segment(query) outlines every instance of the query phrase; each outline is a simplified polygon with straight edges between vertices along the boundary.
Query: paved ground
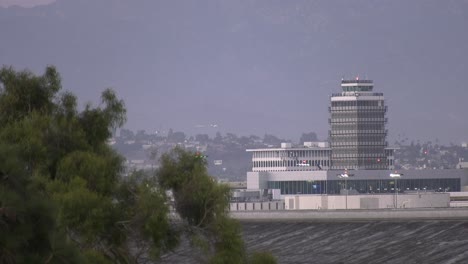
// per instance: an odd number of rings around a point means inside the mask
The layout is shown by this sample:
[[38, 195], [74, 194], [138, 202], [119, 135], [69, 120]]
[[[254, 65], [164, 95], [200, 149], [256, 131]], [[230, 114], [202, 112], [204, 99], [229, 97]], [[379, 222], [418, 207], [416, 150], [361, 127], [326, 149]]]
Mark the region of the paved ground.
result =
[[[392, 221], [304, 222], [283, 221], [267, 222], [243, 222], [244, 237], [249, 251], [269, 251], [278, 258], [279, 263], [468, 263], [468, 220], [438, 221]], [[163, 263], [196, 263], [187, 245], [180, 247], [176, 254], [166, 255], [163, 259]]]
[[410, 209], [375, 209], [367, 210], [363, 209], [343, 210], [299, 210], [259, 211], [231, 211], [231, 217], [244, 221], [265, 221], [269, 222], [276, 221], [324, 221], [365, 220], [363, 221], [374, 220], [404, 219], [411, 220], [461, 220], [468, 219], [468, 208], [414, 208]]
[[275, 222], [269, 223], [263, 222], [243, 223], [245, 240], [249, 250], [268, 250], [278, 257], [279, 263], [468, 263], [468, 219], [464, 221], [420, 221], [340, 222], [322, 223], [314, 222]]

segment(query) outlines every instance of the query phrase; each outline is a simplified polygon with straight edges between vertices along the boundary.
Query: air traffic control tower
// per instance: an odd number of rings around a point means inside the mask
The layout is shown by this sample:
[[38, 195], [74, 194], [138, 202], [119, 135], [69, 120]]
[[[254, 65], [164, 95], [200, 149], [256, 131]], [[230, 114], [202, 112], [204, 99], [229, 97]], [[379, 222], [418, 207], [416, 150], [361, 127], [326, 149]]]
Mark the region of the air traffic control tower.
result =
[[386, 139], [387, 133], [386, 126], [387, 120], [386, 116], [387, 108], [385, 104], [383, 93], [379, 93], [373, 92], [373, 81], [356, 79], [352, 80], [342, 80], [341, 84], [342, 92], [333, 94], [330, 98], [332, 104], [329, 108], [330, 116], [329, 122], [331, 128], [329, 132], [330, 145], [331, 149], [331, 161], [332, 169], [337, 170], [345, 169], [368, 170], [386, 170], [393, 169], [393, 149], [387, 148], [387, 143]]

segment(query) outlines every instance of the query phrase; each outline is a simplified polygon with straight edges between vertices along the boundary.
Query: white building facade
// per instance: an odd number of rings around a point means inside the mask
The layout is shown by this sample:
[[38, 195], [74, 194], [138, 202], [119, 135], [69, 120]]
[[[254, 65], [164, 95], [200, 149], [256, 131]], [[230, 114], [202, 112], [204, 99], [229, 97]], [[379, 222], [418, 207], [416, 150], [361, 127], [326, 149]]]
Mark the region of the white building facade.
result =
[[247, 152], [252, 153], [252, 171], [256, 172], [263, 171], [305, 171], [326, 170], [330, 169], [331, 165], [330, 158], [331, 150], [325, 142], [323, 147], [314, 146], [308, 147], [292, 148], [290, 143], [283, 143], [281, 148], [253, 149], [247, 149]]

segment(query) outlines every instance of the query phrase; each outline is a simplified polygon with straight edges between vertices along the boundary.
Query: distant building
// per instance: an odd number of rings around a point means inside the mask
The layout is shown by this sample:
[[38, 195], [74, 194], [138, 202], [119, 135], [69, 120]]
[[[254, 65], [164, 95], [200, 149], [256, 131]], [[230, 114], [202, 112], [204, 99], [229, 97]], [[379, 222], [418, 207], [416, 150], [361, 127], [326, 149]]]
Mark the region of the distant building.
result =
[[[387, 147], [386, 113], [387, 109], [382, 93], [373, 93], [373, 82], [369, 80], [342, 80], [341, 84], [342, 92], [330, 96], [330, 144], [318, 142], [304, 142], [304, 146], [294, 146], [290, 143], [282, 143], [280, 148], [247, 149], [252, 155], [252, 171], [247, 172], [247, 189], [260, 190], [260, 193], [278, 191], [283, 195], [312, 194], [341, 194], [343, 189], [351, 190], [355, 193], [378, 194], [401, 192], [453, 192], [468, 191], [468, 170], [411, 170], [403, 171], [403, 176], [397, 180], [390, 177], [390, 173], [394, 170], [394, 149]], [[466, 165], [460, 164], [459, 169]], [[345, 179], [342, 174], [347, 174]]]
[[329, 170], [319, 171], [255, 171], [247, 172], [247, 189], [266, 189], [270, 190], [279, 189], [282, 195], [291, 194], [341, 194], [345, 188], [351, 192], [365, 194], [394, 193], [397, 188], [400, 193], [407, 192], [429, 191], [442, 192], [453, 192], [468, 191], [468, 170], [464, 169], [444, 169], [442, 170], [405, 170], [401, 172], [404, 174], [398, 181], [390, 177], [391, 170], [352, 170], [348, 173], [353, 175], [346, 180], [339, 177], [342, 172]]
[[460, 159], [459, 163], [457, 164], [457, 168], [460, 169], [468, 169], [468, 162], [464, 161], [464, 159]]
[[342, 92], [333, 94], [330, 99], [332, 105], [329, 107], [330, 117], [329, 121], [331, 128], [330, 132], [331, 157], [332, 169], [373, 169], [377, 170], [388, 169], [393, 169], [393, 149], [387, 149], [387, 143], [386, 139], [387, 131], [385, 126], [387, 121], [386, 115], [387, 109], [384, 98], [383, 93], [377, 93], [373, 92], [373, 81], [369, 80], [360, 80], [357, 78], [354, 80], [342, 80], [341, 84]]
[[252, 172], [265, 171], [303, 171], [326, 170], [330, 169], [331, 164], [330, 161], [330, 157], [331, 149], [327, 147], [298, 147], [292, 148], [290, 143], [283, 143], [281, 148], [250, 149], [246, 151], [252, 153]]

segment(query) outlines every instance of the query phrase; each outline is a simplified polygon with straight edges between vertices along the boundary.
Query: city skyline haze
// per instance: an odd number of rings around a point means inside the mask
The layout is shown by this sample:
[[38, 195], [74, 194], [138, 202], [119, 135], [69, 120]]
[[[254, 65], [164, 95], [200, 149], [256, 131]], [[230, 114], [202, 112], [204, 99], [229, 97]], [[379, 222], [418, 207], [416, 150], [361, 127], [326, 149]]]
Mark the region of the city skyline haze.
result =
[[0, 4], [0, 31], [4, 37], [0, 43], [0, 65], [10, 65], [19, 70], [26, 68], [41, 74], [47, 65], [55, 65], [62, 76], [64, 89], [77, 94], [80, 106], [90, 101], [98, 105], [100, 92], [112, 86], [128, 107], [128, 121], [125, 127], [133, 130], [144, 129], [149, 132], [159, 130], [183, 131], [189, 134], [227, 132], [243, 135], [262, 135], [266, 133], [297, 141], [302, 132], [315, 132], [324, 141], [328, 136], [330, 95], [341, 91], [340, 84], [342, 78], [357, 78], [374, 80], [374, 92], [383, 92], [388, 106], [388, 140], [391, 146], [395, 139], [436, 140], [444, 144], [468, 141], [468, 125], [466, 121], [468, 90], [465, 78], [468, 71], [467, 33], [468, 19], [468, 1], [363, 1], [272, 1], [254, 0], [232, 1], [171, 1], [129, 0], [73, 1], [69, 0], [17, 1], [2, 0]]

